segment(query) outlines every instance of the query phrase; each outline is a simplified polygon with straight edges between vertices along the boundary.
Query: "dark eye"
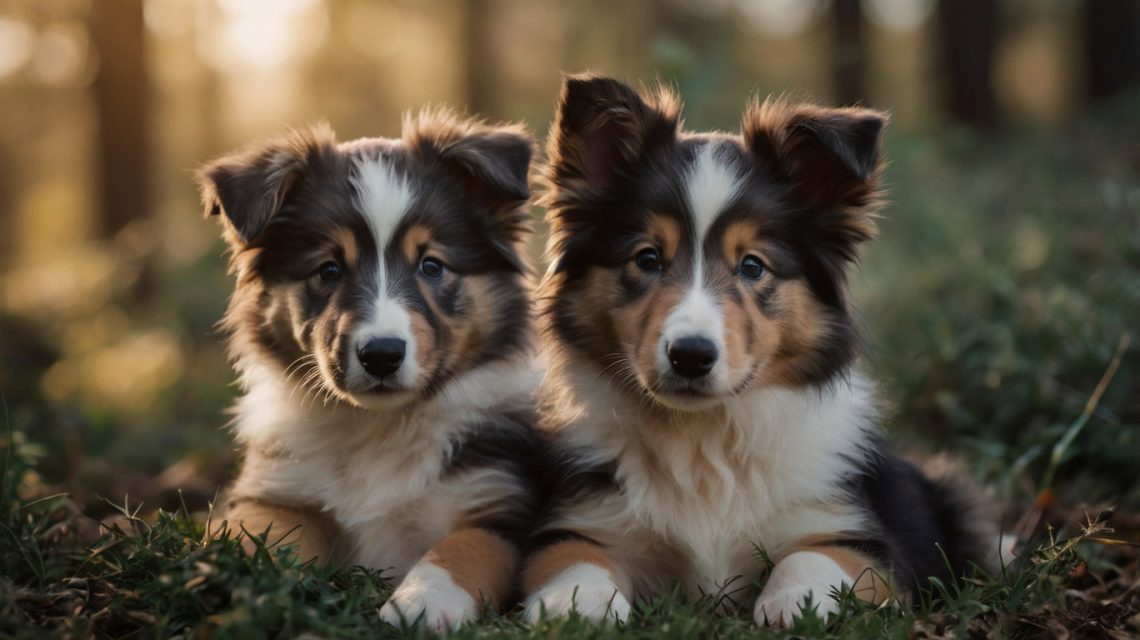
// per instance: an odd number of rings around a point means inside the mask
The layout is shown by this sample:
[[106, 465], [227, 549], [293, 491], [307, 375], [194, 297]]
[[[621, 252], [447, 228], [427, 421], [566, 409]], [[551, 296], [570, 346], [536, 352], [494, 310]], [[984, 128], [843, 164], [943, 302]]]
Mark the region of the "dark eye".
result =
[[342, 271], [339, 265], [334, 262], [330, 261], [322, 264], [318, 270], [318, 275], [321, 280], [325, 282], [334, 282], [340, 279], [342, 274]]
[[747, 255], [741, 261], [738, 268], [739, 273], [745, 277], [753, 280], [758, 279], [764, 274], [765, 269], [764, 265], [760, 259], [753, 255]]
[[442, 277], [444, 271], [444, 267], [441, 261], [432, 257], [426, 257], [421, 260], [419, 271], [427, 278], [434, 280]]
[[661, 270], [661, 265], [659, 256], [657, 250], [653, 248], [645, 248], [638, 252], [634, 259], [637, 266], [642, 270], [648, 272], [652, 272]]

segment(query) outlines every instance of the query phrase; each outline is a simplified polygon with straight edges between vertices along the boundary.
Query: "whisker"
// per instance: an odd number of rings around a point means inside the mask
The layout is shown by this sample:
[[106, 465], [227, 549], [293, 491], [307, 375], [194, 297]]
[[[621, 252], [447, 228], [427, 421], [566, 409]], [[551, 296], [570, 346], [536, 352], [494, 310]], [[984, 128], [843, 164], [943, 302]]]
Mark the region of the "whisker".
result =
[[[315, 367], [308, 372], [299, 380], [294, 384], [290, 392], [289, 397], [291, 400], [298, 388], [307, 388], [310, 383], [320, 377], [320, 372], [319, 368]], [[302, 400], [302, 406], [303, 404], [303, 398]]]
[[[311, 384], [319, 379], [321, 374], [318, 367], [315, 367], [304, 375], [294, 388], [295, 390], [298, 386], [307, 390]], [[303, 399], [302, 400], [302, 406], [303, 404]]]
[[285, 368], [284, 375], [287, 377], [309, 362], [316, 362], [316, 354], [304, 354], [296, 359]]

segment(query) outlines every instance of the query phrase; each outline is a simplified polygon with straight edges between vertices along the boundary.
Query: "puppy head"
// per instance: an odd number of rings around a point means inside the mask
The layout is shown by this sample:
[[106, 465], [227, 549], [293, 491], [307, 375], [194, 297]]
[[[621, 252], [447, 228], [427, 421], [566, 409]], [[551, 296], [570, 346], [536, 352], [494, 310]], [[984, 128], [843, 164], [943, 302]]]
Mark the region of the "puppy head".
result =
[[436, 110], [405, 120], [402, 140], [364, 139], [339, 145], [326, 125], [294, 132], [209, 163], [197, 175], [207, 215], [221, 215], [237, 284], [224, 323], [231, 335], [231, 351], [240, 369], [257, 361], [275, 367], [316, 397], [346, 401], [369, 409], [395, 406], [433, 393], [457, 374], [483, 363], [510, 356], [527, 346], [529, 313], [520, 246], [526, 227], [527, 174], [532, 151], [531, 139], [519, 127], [493, 127]]
[[880, 140], [886, 114], [863, 109], [828, 109], [776, 100], [748, 106], [740, 135], [683, 133], [678, 100], [663, 88], [646, 97], [614, 79], [585, 75], [566, 78], [548, 148], [551, 162], [546, 175], [551, 268], [545, 281], [541, 311], [546, 327], [569, 352], [598, 363], [624, 388], [676, 410], [697, 410], [716, 406], [728, 397], [769, 386], [819, 385], [842, 373], [854, 355], [855, 337], [847, 306], [844, 270], [855, 259], [857, 246], [875, 235], [874, 215], [879, 206]]

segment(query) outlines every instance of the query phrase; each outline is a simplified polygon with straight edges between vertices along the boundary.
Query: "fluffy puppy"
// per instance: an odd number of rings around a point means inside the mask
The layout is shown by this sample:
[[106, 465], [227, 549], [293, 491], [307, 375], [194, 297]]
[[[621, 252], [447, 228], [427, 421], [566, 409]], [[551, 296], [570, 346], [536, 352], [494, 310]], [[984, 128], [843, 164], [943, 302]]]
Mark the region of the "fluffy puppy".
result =
[[491, 126], [440, 110], [405, 119], [401, 139], [363, 139], [338, 144], [326, 125], [300, 130], [209, 163], [197, 175], [207, 215], [221, 215], [236, 283], [223, 323], [243, 393], [235, 408], [234, 432], [245, 454], [240, 474], [228, 492], [224, 516], [230, 529], [261, 535], [270, 527], [268, 543], [297, 545], [302, 558], [366, 565], [402, 580], [380, 615], [390, 623], [423, 615], [431, 628], [454, 626], [476, 614], [481, 604], [498, 609], [512, 590], [520, 538], [532, 524], [537, 501], [528, 463], [534, 459], [532, 329], [521, 245], [525, 231], [531, 139], [519, 126]]
[[881, 440], [874, 388], [856, 367], [856, 338], [844, 276], [860, 244], [876, 235], [875, 214], [880, 206], [880, 140], [887, 116], [867, 109], [829, 109], [777, 100], [749, 105], [739, 134], [684, 132], [678, 99], [664, 88], [647, 97], [610, 78], [582, 75], [566, 78], [549, 142], [548, 208], [550, 267], [541, 289], [539, 311], [551, 365], [540, 403], [542, 426], [552, 434], [565, 471], [524, 572], [528, 617], [562, 615], [572, 609], [593, 618], [628, 616], [631, 602], [680, 585], [690, 594], [723, 594], [735, 602], [768, 575], [753, 608], [756, 622], [787, 626], [809, 600], [822, 616], [838, 607], [831, 595], [844, 584], [870, 602], [913, 595], [932, 575], [943, 579], [966, 570], [989, 539], [963, 493], [891, 454]]

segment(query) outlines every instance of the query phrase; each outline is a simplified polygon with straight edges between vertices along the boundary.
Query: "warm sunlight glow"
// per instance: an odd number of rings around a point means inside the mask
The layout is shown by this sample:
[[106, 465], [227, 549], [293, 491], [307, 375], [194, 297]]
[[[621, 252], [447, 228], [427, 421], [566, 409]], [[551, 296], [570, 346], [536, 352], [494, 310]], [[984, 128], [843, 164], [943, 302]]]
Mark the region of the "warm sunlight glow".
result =
[[382, 60], [396, 53], [404, 41], [406, 26], [402, 8], [394, 3], [378, 2], [354, 3], [347, 7], [348, 16], [345, 21], [345, 34], [349, 44], [354, 50], [375, 60]]
[[322, 2], [314, 0], [217, 0], [218, 19], [204, 22], [199, 47], [202, 57], [213, 66], [224, 72], [258, 71], [263, 72], [277, 70], [297, 61], [302, 55], [315, 49], [322, 43], [328, 31], [327, 16]]
[[863, 4], [865, 16], [874, 24], [883, 28], [896, 31], [909, 31], [922, 25], [929, 17], [934, 7], [934, 0], [868, 0]]
[[84, 24], [78, 21], [70, 21], [53, 24], [40, 35], [33, 64], [33, 69], [37, 77], [47, 84], [60, 86], [81, 84], [88, 77], [90, 43], [87, 29]]
[[737, 0], [736, 5], [743, 15], [756, 30], [769, 35], [780, 37], [788, 37], [793, 36], [807, 29], [819, 15], [824, 5], [820, 0]]
[[184, 35], [193, 28], [196, 8], [195, 0], [146, 0], [144, 7], [144, 17], [147, 28], [158, 35], [168, 37]]
[[5, 18], [0, 18], [0, 81], [21, 70], [31, 57], [34, 49], [35, 39], [35, 32], [28, 24], [22, 21]]

